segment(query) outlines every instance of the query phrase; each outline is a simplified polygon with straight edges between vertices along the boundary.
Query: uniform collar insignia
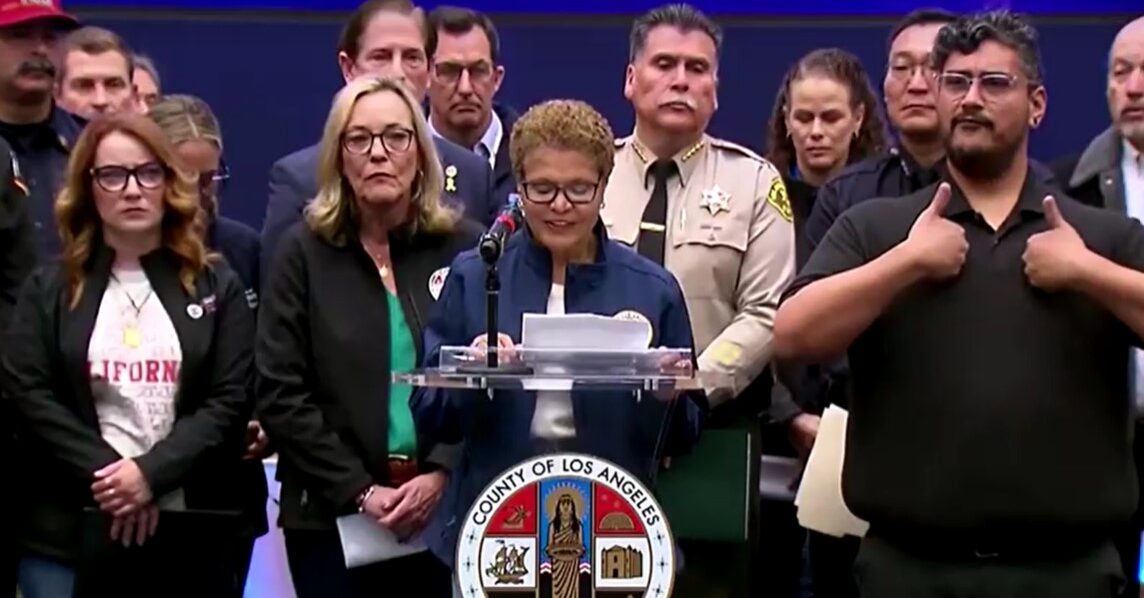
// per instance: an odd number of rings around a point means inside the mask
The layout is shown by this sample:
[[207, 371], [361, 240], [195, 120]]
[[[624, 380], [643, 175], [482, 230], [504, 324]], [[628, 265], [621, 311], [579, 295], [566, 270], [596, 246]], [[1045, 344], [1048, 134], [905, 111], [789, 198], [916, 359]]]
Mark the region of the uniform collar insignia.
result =
[[[679, 168], [679, 177], [682, 186], [686, 186], [690, 176], [699, 160], [695, 159], [707, 145], [707, 138], [705, 134], [698, 142], [673, 156]], [[636, 165], [642, 180], [646, 183], [648, 179], [648, 171], [655, 158], [652, 152], [633, 133], [630, 144], [637, 159]]]

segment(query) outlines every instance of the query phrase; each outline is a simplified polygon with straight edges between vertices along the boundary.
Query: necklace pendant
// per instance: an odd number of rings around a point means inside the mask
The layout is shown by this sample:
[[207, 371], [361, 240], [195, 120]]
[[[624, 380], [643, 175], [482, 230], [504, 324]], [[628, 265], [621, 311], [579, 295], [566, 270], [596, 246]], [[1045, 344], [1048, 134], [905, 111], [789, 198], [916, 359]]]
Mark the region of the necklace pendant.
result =
[[123, 331], [123, 341], [124, 345], [130, 348], [138, 348], [141, 344], [142, 339], [140, 330], [135, 326], [128, 326]]

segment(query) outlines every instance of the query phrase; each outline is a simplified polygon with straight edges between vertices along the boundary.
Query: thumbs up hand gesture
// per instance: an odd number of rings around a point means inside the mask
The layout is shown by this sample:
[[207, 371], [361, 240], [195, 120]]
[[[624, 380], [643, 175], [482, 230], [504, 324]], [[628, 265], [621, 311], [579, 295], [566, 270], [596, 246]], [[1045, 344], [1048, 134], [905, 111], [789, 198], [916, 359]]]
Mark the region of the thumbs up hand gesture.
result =
[[1045, 291], [1057, 291], [1072, 286], [1083, 273], [1083, 260], [1090, 252], [1077, 232], [1063, 217], [1053, 196], [1047, 196], [1043, 201], [1043, 209], [1048, 230], [1035, 234], [1028, 239], [1023, 257], [1025, 274], [1032, 285]]
[[947, 219], [943, 215], [951, 195], [951, 186], [947, 183], [941, 183], [938, 188], [931, 203], [917, 218], [911, 228], [906, 243], [915, 262], [929, 279], [938, 280], [951, 278], [958, 275], [965, 262], [968, 248], [964, 230], [961, 226]]

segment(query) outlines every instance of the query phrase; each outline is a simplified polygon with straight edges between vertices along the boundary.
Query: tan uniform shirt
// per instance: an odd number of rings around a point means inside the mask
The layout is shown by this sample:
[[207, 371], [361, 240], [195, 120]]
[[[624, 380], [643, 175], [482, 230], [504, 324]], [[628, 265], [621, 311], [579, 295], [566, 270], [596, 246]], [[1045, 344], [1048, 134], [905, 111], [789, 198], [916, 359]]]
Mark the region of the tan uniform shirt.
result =
[[[781, 176], [769, 162], [747, 149], [732, 143], [706, 136], [698, 144], [674, 156], [680, 175], [669, 180], [664, 266], [678, 278], [688, 305], [701, 370], [728, 374], [729, 381], [706, 389], [712, 406], [737, 397], [771, 360], [774, 318], [781, 294], [795, 274], [794, 235], [790, 205]], [[641, 227], [641, 219], [654, 185], [648, 172], [655, 156], [632, 136], [617, 140], [616, 164], [607, 184], [601, 216], [611, 238], [635, 247]]]

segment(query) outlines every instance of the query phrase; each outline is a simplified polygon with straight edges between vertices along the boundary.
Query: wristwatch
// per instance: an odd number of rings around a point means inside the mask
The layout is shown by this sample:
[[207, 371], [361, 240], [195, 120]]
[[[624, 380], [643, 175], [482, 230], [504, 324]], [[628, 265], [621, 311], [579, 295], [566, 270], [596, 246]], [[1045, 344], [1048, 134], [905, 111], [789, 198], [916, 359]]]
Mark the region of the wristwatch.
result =
[[359, 493], [355, 500], [359, 513], [364, 513], [364, 506], [366, 502], [375, 490], [376, 486], [371, 484], [368, 488]]

